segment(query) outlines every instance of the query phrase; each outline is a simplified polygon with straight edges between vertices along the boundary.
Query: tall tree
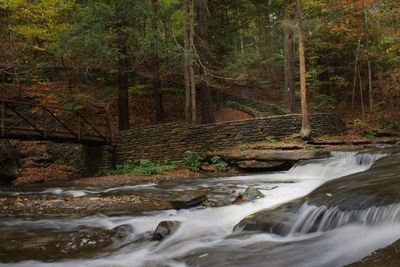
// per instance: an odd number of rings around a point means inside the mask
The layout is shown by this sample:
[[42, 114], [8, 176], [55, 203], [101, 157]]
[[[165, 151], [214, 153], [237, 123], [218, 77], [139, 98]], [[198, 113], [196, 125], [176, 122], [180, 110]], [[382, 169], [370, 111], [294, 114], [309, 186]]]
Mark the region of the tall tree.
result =
[[143, 61], [142, 59], [148, 54], [151, 39], [149, 32], [144, 30], [148, 19], [149, 10], [143, 1], [138, 1], [96, 0], [97, 1], [88, 1], [76, 2], [74, 8], [79, 11], [71, 18], [71, 26], [62, 36], [58, 41], [58, 51], [69, 56], [69, 59], [79, 64], [84, 68], [99, 68], [107, 70], [114, 77], [116, 76], [116, 83], [118, 86], [118, 104], [119, 130], [126, 130], [130, 128], [129, 107], [129, 77], [137, 63]]
[[285, 74], [285, 90], [287, 90], [288, 100], [288, 104], [290, 112], [294, 113], [296, 109], [295, 94], [295, 76], [294, 71], [295, 67], [294, 54], [294, 36], [292, 19], [291, 12], [291, 7], [286, 4], [283, 24], [284, 32], [284, 52]]
[[195, 124], [197, 121], [196, 93], [196, 87], [194, 67], [194, 40], [194, 4], [193, 0], [183, 0], [183, 18], [184, 50], [184, 69], [185, 91], [185, 115], [186, 121]]
[[128, 58], [127, 35], [123, 30], [124, 22], [121, 18], [120, 22], [116, 26], [118, 44], [117, 45], [119, 52], [117, 60], [118, 72], [118, 107], [119, 129], [121, 131], [128, 130], [130, 126], [129, 125], [129, 96], [128, 92], [129, 86], [129, 76], [128, 78], [129, 66]]
[[159, 44], [159, 40], [158, 17], [158, 0], [151, 0], [152, 13], [151, 26], [153, 36], [152, 41], [152, 64], [154, 69], [153, 72], [153, 91], [156, 113], [156, 121], [162, 121], [164, 117], [164, 111], [163, 106], [162, 95], [160, 92], [160, 88], [161, 84], [160, 79], [160, 71], [159, 50], [158, 48]]
[[23, 72], [28, 73], [27, 69], [34, 67], [47, 67], [61, 64], [64, 65], [63, 55], [57, 55], [55, 49], [55, 44], [62, 34], [70, 26], [67, 19], [68, 15], [73, 5], [73, 0], [51, 0], [29, 1], [4, 0], [0, 2], [0, 22], [2, 26], [0, 33], [1, 40], [0, 49], [1, 54], [0, 63], [2, 67], [15, 69], [10, 73], [18, 77], [20, 67], [24, 68]]
[[201, 104], [201, 115], [202, 123], [211, 123], [215, 122], [214, 111], [211, 94], [211, 88], [209, 87], [207, 74], [208, 56], [208, 33], [207, 10], [207, 0], [196, 0], [197, 6], [197, 28], [199, 39], [199, 66], [200, 80]]
[[[373, 96], [372, 79], [371, 60], [368, 52], [367, 66], [368, 72], [368, 80], [369, 104], [370, 112], [374, 111], [373, 110]], [[367, 1], [364, 1], [364, 17], [365, 29], [368, 34], [369, 25], [368, 27], [369, 22], [368, 19], [368, 13], [367, 15], [368, 10], [367, 5], [368, 5]], [[367, 44], [369, 47], [369, 39], [367, 36]]]
[[311, 134], [311, 129], [309, 121], [307, 101], [306, 75], [305, 51], [304, 32], [303, 28], [302, 19], [301, 0], [296, 0], [297, 22], [298, 29], [299, 47], [300, 74], [301, 96], [301, 102], [302, 120], [301, 135], [303, 139], [309, 139]]

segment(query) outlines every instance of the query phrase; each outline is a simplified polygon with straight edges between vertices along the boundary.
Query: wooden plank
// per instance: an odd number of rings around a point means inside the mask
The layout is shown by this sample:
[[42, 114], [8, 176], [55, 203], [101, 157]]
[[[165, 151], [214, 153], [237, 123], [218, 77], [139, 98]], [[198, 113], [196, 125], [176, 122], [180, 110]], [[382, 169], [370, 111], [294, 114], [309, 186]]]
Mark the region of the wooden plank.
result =
[[[106, 137], [92, 124], [84, 117], [80, 113], [76, 113], [68, 111], [70, 114], [66, 119], [62, 120], [57, 116], [54, 113], [49, 107], [22, 102], [3, 100], [2, 100], [1, 115], [1, 138], [6, 139], [35, 140], [49, 140], [57, 142], [80, 143], [95, 145], [102, 145], [110, 143], [111, 139], [107, 138], [111, 133], [109, 122], [107, 121]], [[8, 128], [6, 128], [6, 124], [7, 118], [9, 121], [11, 117], [7, 116], [7, 109], [16, 114], [17, 118], [22, 119]], [[76, 114], [78, 117], [78, 129], [76, 129], [77, 133], [65, 123], [75, 117]], [[20, 107], [26, 107], [27, 105], [29, 110], [33, 108], [38, 108], [39, 109], [29, 115], [23, 114], [17, 109]], [[87, 134], [82, 131], [82, 124], [86, 124], [98, 135], [93, 135]], [[48, 114], [58, 122], [56, 126], [51, 129], [49, 129], [47, 121], [48, 119]], [[42, 130], [32, 116], [33, 116], [43, 110], [43, 114], [38, 118], [42, 123]], [[61, 126], [66, 129], [68, 133], [56, 131]], [[18, 127], [22, 122], [26, 122], [31, 128], [22, 125]], [[54, 109], [58, 111], [63, 109]], [[7, 105], [8, 102], [11, 105]]]
[[107, 144], [106, 139], [96, 136], [82, 136], [81, 140], [79, 141], [74, 134], [64, 133], [58, 133], [54, 132], [48, 134], [46, 139], [45, 139], [41, 133], [36, 131], [33, 129], [14, 129], [6, 132], [5, 136], [1, 136], [0, 138], [7, 139], [14, 139], [28, 141], [44, 141], [48, 140], [57, 142], [76, 143], [95, 144], [102, 145]]

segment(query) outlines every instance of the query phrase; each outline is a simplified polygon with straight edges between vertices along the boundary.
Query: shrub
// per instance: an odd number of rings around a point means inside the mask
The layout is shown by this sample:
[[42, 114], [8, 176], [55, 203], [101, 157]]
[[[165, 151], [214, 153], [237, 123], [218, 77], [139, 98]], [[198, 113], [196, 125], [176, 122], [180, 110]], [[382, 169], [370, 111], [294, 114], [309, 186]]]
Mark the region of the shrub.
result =
[[269, 143], [276, 143], [277, 141], [274, 137], [270, 136], [267, 136], [265, 139], [266, 142]]
[[115, 175], [132, 174], [140, 176], [149, 176], [155, 174], [161, 174], [165, 172], [171, 171], [177, 168], [177, 163], [168, 161], [155, 163], [149, 160], [141, 160], [134, 162], [128, 160], [126, 164], [117, 165], [115, 169], [110, 169], [100, 170], [95, 174], [98, 176], [106, 175], [107, 176]]
[[370, 129], [371, 128], [369, 124], [366, 122], [360, 119], [355, 119], [353, 123], [355, 128], [358, 132], [366, 131]]
[[204, 160], [204, 158], [200, 153], [192, 151], [186, 151], [184, 154], [184, 161], [183, 159], [184, 166], [193, 171], [199, 171], [200, 169], [200, 167]]
[[228, 165], [230, 165], [222, 159], [222, 158], [218, 156], [215, 156], [210, 159], [210, 160], [212, 164], [216, 169], [218, 172], [225, 171], [228, 169]]
[[364, 130], [366, 131], [361, 131], [361, 135], [365, 137], [376, 137], [378, 134], [378, 132], [374, 130]]
[[152, 161], [148, 160], [139, 160], [137, 165], [136, 168], [133, 169], [133, 173], [139, 176], [149, 176], [153, 174], [160, 174], [161, 172], [161, 171], [160, 167], [155, 165]]
[[178, 168], [179, 166], [179, 162], [173, 161], [165, 161], [158, 163], [158, 165], [161, 171], [161, 173], [172, 171]]
[[[55, 164], [62, 165], [68, 165], [70, 164], [66, 161], [62, 159], [58, 159], [54, 161]], [[1, 159], [0, 161], [1, 163]]]

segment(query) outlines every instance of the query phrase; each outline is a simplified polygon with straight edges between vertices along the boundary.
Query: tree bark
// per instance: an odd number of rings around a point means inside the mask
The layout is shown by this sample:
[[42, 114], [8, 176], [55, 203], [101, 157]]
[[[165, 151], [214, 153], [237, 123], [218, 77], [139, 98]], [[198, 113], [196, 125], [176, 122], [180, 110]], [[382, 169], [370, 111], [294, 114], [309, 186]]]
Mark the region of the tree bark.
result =
[[362, 80], [359, 68], [358, 70], [359, 85], [360, 95], [361, 108], [362, 114], [362, 119], [364, 122], [365, 118], [365, 111], [364, 104], [363, 87]]
[[128, 86], [129, 88], [128, 81], [128, 74], [126, 68], [125, 60], [120, 60], [119, 64], [118, 75], [118, 106], [119, 126], [119, 130], [121, 131], [128, 130], [129, 128], [129, 107]]
[[294, 62], [294, 46], [293, 31], [291, 25], [291, 20], [290, 11], [289, 7], [286, 7], [284, 22], [284, 49], [285, 71], [285, 90], [287, 90], [288, 100], [288, 104], [290, 112], [294, 113], [296, 109], [295, 96], [295, 86], [294, 67], [295, 69]]
[[358, 44], [356, 54], [354, 70], [354, 75], [352, 89], [352, 113], [354, 114], [355, 96], [355, 88], [357, 79], [358, 63], [359, 58], [359, 54], [361, 43], [361, 35], [358, 40]]
[[301, 96], [301, 101], [302, 121], [301, 134], [302, 138], [306, 140], [310, 138], [311, 134], [311, 129], [309, 121], [307, 101], [306, 78], [306, 74], [305, 51], [304, 34], [303, 30], [302, 19], [301, 0], [296, 0], [297, 18], [298, 27], [299, 43], [299, 50], [300, 70], [300, 74]]
[[183, 67], [184, 71], [185, 93], [185, 118], [186, 122], [190, 123], [192, 122], [191, 111], [191, 93], [190, 78], [189, 63], [190, 65], [189, 52], [190, 47], [189, 44], [189, 36], [190, 32], [189, 25], [189, 6], [188, 1], [190, 0], [184, 0], [183, 3], [183, 20], [184, 42], [184, 65]]
[[194, 61], [193, 57], [195, 50], [194, 39], [195, 17], [194, 4], [194, 0], [189, 0], [189, 45], [190, 49], [189, 62], [189, 70], [190, 84], [191, 106], [191, 121], [193, 124], [197, 123], [197, 113], [196, 92], [196, 85], [194, 67], [193, 68]]
[[60, 55], [62, 56], [60, 58], [64, 73], [66, 83], [67, 83], [69, 93], [71, 94], [72, 100], [75, 100], [73, 99], [74, 95], [72, 89], [71, 81], [68, 68], [66, 67], [64, 59], [64, 55]]
[[192, 124], [196, 124], [197, 122], [197, 110], [196, 91], [195, 73], [194, 71], [193, 64], [189, 64], [189, 69], [190, 83], [190, 87], [191, 105], [191, 122]]
[[120, 53], [117, 64], [118, 66], [118, 73], [117, 77], [118, 81], [118, 109], [119, 127], [119, 131], [129, 130], [129, 100], [128, 91], [129, 87], [128, 74], [129, 67], [128, 60], [127, 38], [126, 34], [121, 31], [122, 25], [120, 25], [117, 28], [119, 48]]
[[374, 111], [373, 110], [373, 94], [372, 81], [372, 77], [371, 62], [369, 59], [367, 63], [368, 67], [368, 80], [369, 96], [369, 100], [370, 112]]
[[207, 0], [197, 0], [197, 28], [199, 39], [199, 58], [200, 62], [199, 66], [200, 78], [201, 104], [201, 121], [203, 124], [207, 123], [211, 123], [215, 122], [213, 106], [211, 94], [211, 90], [208, 83], [207, 78], [207, 71], [205, 68], [207, 64], [208, 56], [208, 33], [207, 10]]
[[[373, 108], [373, 96], [372, 81], [372, 77], [371, 62], [368, 54], [367, 68], [368, 66], [368, 84], [369, 102], [370, 112], [372, 112]], [[367, 11], [367, 3], [368, 2], [364, 1], [364, 5], [365, 5], [364, 9], [365, 21], [365, 27], [368, 34], [369, 34], [368, 18]], [[367, 34], [367, 48], [370, 48], [369, 36]]]
[[154, 68], [153, 73], [153, 91], [155, 106], [156, 114], [155, 118], [158, 122], [164, 120], [164, 110], [163, 106], [162, 95], [160, 91], [161, 82], [160, 81], [160, 67], [158, 51], [159, 33], [157, 24], [158, 6], [158, 0], [151, 0], [152, 11], [153, 13], [152, 15], [151, 26], [153, 34], [152, 47], [152, 63]]

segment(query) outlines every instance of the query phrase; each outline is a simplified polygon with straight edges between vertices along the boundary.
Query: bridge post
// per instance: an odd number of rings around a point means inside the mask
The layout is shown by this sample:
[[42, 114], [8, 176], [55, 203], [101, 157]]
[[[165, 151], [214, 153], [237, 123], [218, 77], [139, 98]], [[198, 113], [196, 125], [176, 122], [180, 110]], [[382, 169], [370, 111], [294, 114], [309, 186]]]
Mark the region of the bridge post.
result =
[[44, 138], [47, 139], [47, 129], [46, 125], [47, 117], [46, 112], [47, 114], [47, 110], [46, 106], [43, 106], [43, 130]]
[[107, 129], [106, 130], [106, 138], [107, 144], [110, 144], [111, 142], [111, 130], [109, 117], [108, 116], [104, 119], [106, 119], [106, 125]]
[[81, 141], [82, 128], [80, 127], [82, 127], [81, 116], [79, 112], [77, 113], [78, 117], [78, 140]]
[[5, 106], [5, 102], [3, 99], [2, 103], [1, 114], [1, 133], [3, 137], [5, 134], [5, 110], [6, 112]]

